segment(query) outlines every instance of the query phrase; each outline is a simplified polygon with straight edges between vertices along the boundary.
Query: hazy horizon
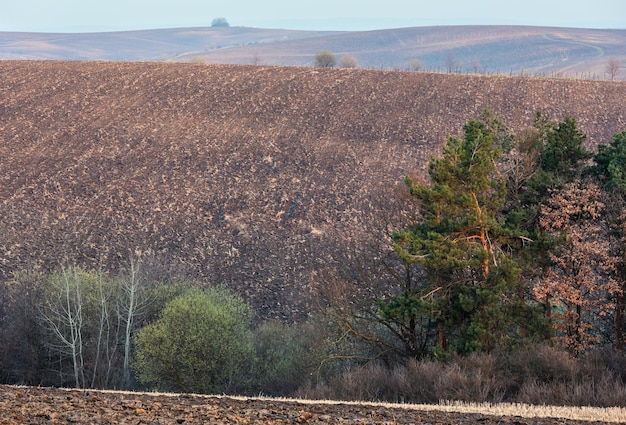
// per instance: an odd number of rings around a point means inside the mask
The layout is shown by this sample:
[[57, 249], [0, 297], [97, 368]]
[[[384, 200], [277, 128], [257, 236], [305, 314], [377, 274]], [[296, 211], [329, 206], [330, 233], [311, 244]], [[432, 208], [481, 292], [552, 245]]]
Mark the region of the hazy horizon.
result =
[[596, 0], [591, 8], [586, 0], [528, 0], [511, 4], [496, 0], [475, 0], [471, 2], [459, 0], [419, 1], [395, 0], [319, 0], [315, 3], [284, 0], [271, 0], [261, 3], [250, 0], [217, 1], [187, 0], [115, 0], [88, 3], [83, 0], [0, 0], [0, 31], [31, 32], [96, 32], [204, 26], [209, 26], [214, 18], [223, 17], [233, 26], [280, 28], [299, 30], [342, 30], [349, 31], [421, 26], [452, 25], [520, 25], [564, 27], [626, 29], [626, 3], [622, 0]]

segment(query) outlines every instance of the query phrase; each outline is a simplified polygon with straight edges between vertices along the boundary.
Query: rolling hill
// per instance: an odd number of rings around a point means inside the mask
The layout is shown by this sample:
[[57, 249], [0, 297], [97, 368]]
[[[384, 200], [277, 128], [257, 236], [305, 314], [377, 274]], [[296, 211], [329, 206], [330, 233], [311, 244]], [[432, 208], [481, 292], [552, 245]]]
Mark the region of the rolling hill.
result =
[[50, 270], [69, 263], [115, 272], [132, 257], [143, 257], [148, 271], [156, 276], [185, 276], [213, 283], [226, 283], [244, 295], [262, 317], [292, 318], [305, 316], [325, 273], [347, 268], [370, 239], [370, 231], [386, 220], [398, 223], [406, 209], [399, 192], [406, 173], [424, 173], [430, 156], [438, 151], [448, 136], [458, 134], [463, 124], [489, 107], [515, 131], [529, 126], [538, 109], [560, 120], [568, 113], [576, 118], [591, 147], [609, 141], [612, 134], [626, 130], [626, 83], [620, 82], [341, 69], [165, 63], [30, 61], [0, 61], [0, 279], [5, 280], [19, 270]]
[[[340, 57], [346, 55], [354, 57], [362, 68], [391, 69], [405, 69], [417, 67], [430, 71], [468, 73], [561, 76], [598, 79], [606, 78], [606, 63], [611, 58], [626, 64], [626, 29], [613, 30], [513, 26], [437, 26], [349, 32], [300, 31], [241, 27], [215, 28], [185, 28], [85, 34], [17, 33], [0, 32], [0, 59], [110, 60], [123, 61], [170, 61], [181, 62], [204, 61], [209, 63], [308, 66], [313, 64], [315, 54], [322, 50], [330, 50]], [[618, 78], [626, 77], [625, 71]]]

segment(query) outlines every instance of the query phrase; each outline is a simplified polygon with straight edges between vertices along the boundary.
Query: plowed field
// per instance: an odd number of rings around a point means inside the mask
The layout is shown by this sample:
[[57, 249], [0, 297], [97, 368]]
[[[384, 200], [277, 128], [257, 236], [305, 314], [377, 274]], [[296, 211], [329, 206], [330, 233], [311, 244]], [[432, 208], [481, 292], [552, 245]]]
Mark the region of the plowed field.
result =
[[626, 130], [626, 83], [620, 82], [287, 67], [145, 63], [0, 61], [0, 281], [22, 270], [52, 270], [68, 264], [114, 273], [134, 258], [141, 257], [145, 268], [157, 277], [178, 275], [234, 288], [253, 304], [260, 317], [305, 318], [324, 271], [347, 270], [350, 258], [373, 258], [363, 251], [382, 222], [399, 225], [405, 204], [397, 195], [406, 173], [425, 173], [431, 155], [438, 152], [448, 136], [460, 134], [465, 123], [490, 108], [515, 132], [531, 126], [536, 112], [542, 110], [558, 121], [571, 114], [588, 137], [588, 146], [610, 142], [612, 134]]
[[319, 403], [258, 399], [244, 399], [224, 397], [210, 397], [194, 395], [166, 395], [69, 390], [48, 388], [0, 386], [0, 424], [185, 424], [349, 424], [431, 424], [435, 425], [472, 424], [494, 425], [499, 424], [534, 425], [607, 423], [603, 421], [586, 422], [569, 419], [506, 416], [495, 414], [459, 413], [392, 406], [346, 403]]

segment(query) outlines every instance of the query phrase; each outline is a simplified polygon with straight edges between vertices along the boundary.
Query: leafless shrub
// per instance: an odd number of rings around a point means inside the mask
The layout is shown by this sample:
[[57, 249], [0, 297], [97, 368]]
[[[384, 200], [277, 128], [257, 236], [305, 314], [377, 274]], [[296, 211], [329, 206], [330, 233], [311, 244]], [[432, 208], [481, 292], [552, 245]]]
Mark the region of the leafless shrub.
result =
[[534, 345], [516, 350], [509, 354], [501, 354], [498, 358], [498, 369], [506, 371], [506, 379], [509, 381], [508, 386], [515, 391], [515, 386], [518, 385], [531, 378], [540, 383], [565, 382], [572, 381], [575, 377], [578, 367], [578, 361], [567, 352], [543, 345]]
[[358, 60], [354, 56], [350, 55], [344, 55], [340, 58], [339, 62], [339, 66], [342, 68], [358, 68], [359, 66]]
[[553, 405], [555, 399], [563, 399], [566, 393], [564, 389], [564, 384], [558, 383], [548, 384], [530, 380], [531, 381], [524, 382], [521, 387], [518, 394], [518, 398], [520, 402], [531, 404], [546, 404]]
[[468, 400], [480, 402], [499, 402], [503, 401], [506, 391], [506, 380], [498, 369], [496, 356], [492, 354], [473, 354], [464, 360], [464, 371], [468, 381]]
[[606, 65], [605, 70], [606, 74], [609, 76], [610, 80], [614, 80], [618, 75], [621, 72], [622, 66], [619, 60], [615, 58], [610, 58], [612, 59], [609, 59]]
[[417, 72], [423, 69], [424, 67], [422, 63], [419, 59], [411, 59], [408, 66], [408, 70], [411, 71]]
[[467, 400], [467, 395], [468, 379], [459, 365], [455, 363], [450, 363], [446, 364], [442, 364], [442, 368], [440, 373], [437, 377], [434, 386], [435, 392], [440, 399], [445, 400]]
[[584, 373], [596, 375], [608, 371], [612, 373], [615, 377], [625, 383], [626, 383], [626, 355], [623, 351], [617, 350], [611, 347], [605, 347], [593, 351], [584, 358], [586, 371]]
[[[608, 354], [582, 359], [575, 359], [566, 352], [543, 346], [536, 346], [534, 350], [526, 348], [508, 353], [486, 354], [477, 354], [464, 358], [457, 358], [444, 362], [410, 360], [406, 364], [388, 368], [378, 362], [351, 369], [325, 382], [319, 382], [314, 386], [309, 385], [300, 389], [297, 395], [303, 397], [417, 403], [433, 403], [444, 400], [497, 403], [503, 402], [558, 405], [623, 406], [626, 399], [626, 383], [615, 369], [626, 361], [626, 356], [619, 353]], [[613, 367], [603, 363], [609, 361], [619, 366]]]

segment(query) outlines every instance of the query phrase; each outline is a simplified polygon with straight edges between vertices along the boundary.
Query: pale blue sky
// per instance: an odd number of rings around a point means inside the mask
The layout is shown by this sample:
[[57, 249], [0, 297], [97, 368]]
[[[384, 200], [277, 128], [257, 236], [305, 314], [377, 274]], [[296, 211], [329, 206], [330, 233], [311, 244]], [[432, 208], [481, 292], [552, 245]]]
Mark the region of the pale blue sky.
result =
[[0, 0], [0, 31], [41, 31], [62, 32], [101, 31], [199, 26], [209, 26], [214, 17], [225, 17], [232, 26], [249, 26], [297, 29], [363, 30], [412, 26], [469, 24], [507, 24], [626, 29], [626, 0], [395, 0], [188, 0]]

